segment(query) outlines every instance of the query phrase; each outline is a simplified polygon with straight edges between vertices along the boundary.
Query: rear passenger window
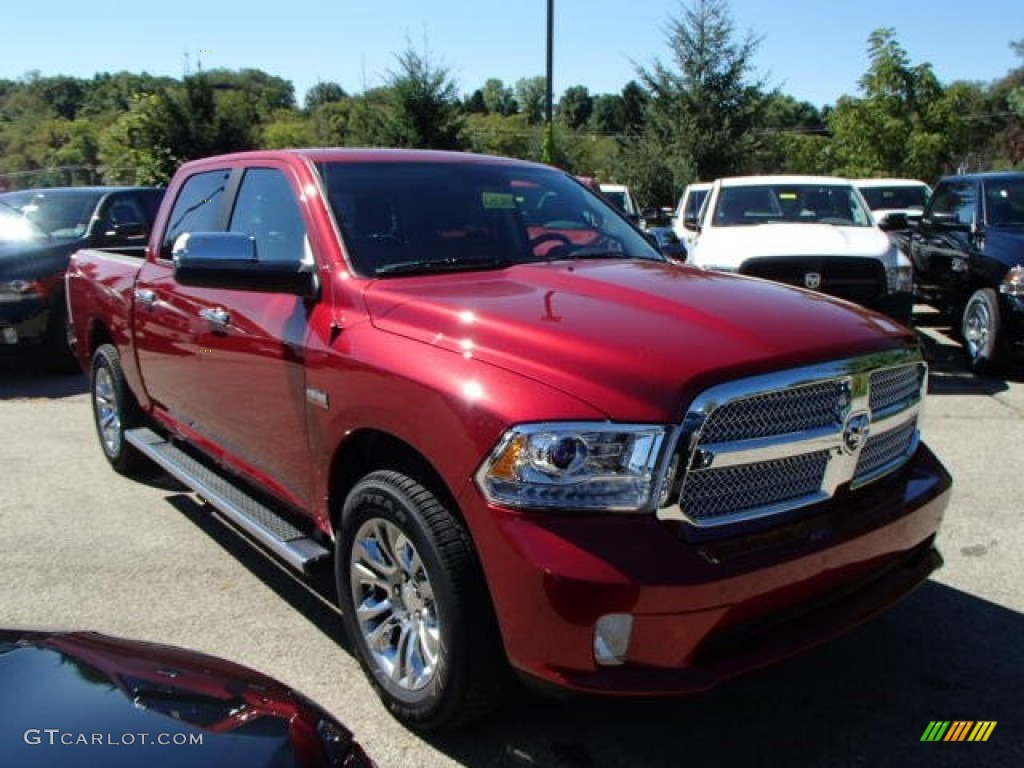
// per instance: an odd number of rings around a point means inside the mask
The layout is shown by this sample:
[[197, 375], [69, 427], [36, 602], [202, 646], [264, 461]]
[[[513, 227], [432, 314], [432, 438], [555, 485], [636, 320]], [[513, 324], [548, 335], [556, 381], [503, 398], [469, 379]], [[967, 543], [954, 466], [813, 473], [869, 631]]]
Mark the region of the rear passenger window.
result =
[[161, 253], [162, 258], [170, 258], [174, 242], [181, 234], [189, 232], [207, 232], [220, 231], [220, 210], [229, 174], [229, 170], [215, 170], [196, 174], [187, 179], [180, 191], [170, 215], [166, 233], [162, 244]]
[[277, 169], [253, 168], [245, 172], [231, 217], [229, 231], [249, 234], [256, 242], [257, 257], [260, 261], [297, 262], [303, 260], [306, 231], [296, 197], [283, 173]]

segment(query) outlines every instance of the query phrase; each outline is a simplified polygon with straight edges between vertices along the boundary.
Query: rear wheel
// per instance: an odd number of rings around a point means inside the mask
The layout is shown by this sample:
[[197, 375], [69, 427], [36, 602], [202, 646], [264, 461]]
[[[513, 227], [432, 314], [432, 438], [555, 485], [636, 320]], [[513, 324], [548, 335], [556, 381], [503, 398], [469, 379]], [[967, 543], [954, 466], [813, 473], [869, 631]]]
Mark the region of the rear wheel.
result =
[[975, 291], [968, 300], [963, 310], [961, 326], [964, 348], [971, 368], [977, 373], [993, 371], [1004, 362], [1007, 352], [1002, 330], [999, 305], [995, 291], [989, 288], [984, 288]]
[[144, 456], [125, 440], [125, 431], [141, 425], [143, 421], [139, 408], [126, 384], [118, 353], [114, 345], [104, 344], [97, 348], [93, 356], [90, 372], [90, 392], [95, 424], [101, 447], [107, 460], [115, 470], [123, 474], [131, 474], [145, 462]]
[[483, 577], [467, 535], [460, 522], [424, 486], [399, 472], [379, 471], [367, 475], [353, 489], [346, 500], [335, 556], [336, 583], [346, 627], [360, 662], [381, 699], [396, 718], [419, 730], [440, 730], [461, 726], [488, 713], [502, 698], [509, 676]]

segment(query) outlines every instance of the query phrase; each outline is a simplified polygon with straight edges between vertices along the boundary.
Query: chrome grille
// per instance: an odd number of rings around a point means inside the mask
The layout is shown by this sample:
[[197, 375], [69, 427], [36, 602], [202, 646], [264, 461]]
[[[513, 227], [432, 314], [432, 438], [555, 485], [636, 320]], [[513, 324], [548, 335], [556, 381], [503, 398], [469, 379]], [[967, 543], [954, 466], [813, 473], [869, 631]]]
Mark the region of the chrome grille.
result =
[[854, 478], [854, 483], [862, 483], [888, 464], [901, 458], [905, 458], [914, 445], [917, 433], [917, 418], [895, 429], [876, 435], [870, 436], [860, 454]]
[[760, 438], [804, 431], [841, 423], [842, 382], [828, 381], [792, 389], [765, 393], [743, 398], [721, 406], [712, 412], [701, 431], [700, 442], [706, 444]]
[[752, 509], [767, 507], [804, 498], [819, 491], [823, 474], [828, 462], [828, 452], [821, 452], [753, 464], [695, 473], [691, 481], [687, 482], [681, 497], [681, 504], [691, 518], [701, 522], [736, 514]]
[[917, 365], [907, 365], [875, 371], [870, 376], [870, 410], [875, 413], [895, 405], [912, 401], [920, 396], [921, 386], [925, 371], [924, 363]]
[[665, 478], [664, 505], [658, 511], [659, 517], [684, 521], [696, 526], [710, 527], [782, 513], [828, 499], [842, 486], [858, 489], [901, 467], [915, 451], [918, 442], [917, 417], [924, 395], [926, 367], [918, 351], [887, 353], [742, 380], [713, 387], [697, 397], [681, 425], [675, 476]]

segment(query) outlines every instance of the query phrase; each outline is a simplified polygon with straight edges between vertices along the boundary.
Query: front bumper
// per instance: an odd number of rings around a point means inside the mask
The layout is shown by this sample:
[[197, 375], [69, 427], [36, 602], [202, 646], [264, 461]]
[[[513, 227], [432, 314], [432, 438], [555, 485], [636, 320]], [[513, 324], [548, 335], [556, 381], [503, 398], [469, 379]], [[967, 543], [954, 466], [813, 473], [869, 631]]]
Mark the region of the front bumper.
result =
[[[841, 634], [894, 603], [920, 583], [942, 562], [934, 548], [934, 537], [949, 499], [952, 479], [924, 444], [902, 470], [855, 494], [836, 497], [800, 521], [766, 531], [702, 544], [688, 544], [673, 525], [650, 516], [518, 513], [485, 504], [472, 488], [461, 499], [484, 565], [509, 659], [513, 666], [530, 677], [561, 688], [614, 695], [661, 695], [700, 691], [748, 670], [760, 667]], [[594, 659], [594, 636], [597, 620], [608, 614], [630, 614], [634, 623], [623, 665], [602, 667]]]
[[1004, 294], [999, 294], [1002, 305], [1001, 310], [1004, 323], [1009, 339], [1015, 342], [1024, 342], [1024, 296], [1008, 296]]
[[0, 346], [7, 346], [37, 343], [43, 340], [48, 327], [50, 315], [50, 301], [34, 296], [12, 301], [0, 301]]

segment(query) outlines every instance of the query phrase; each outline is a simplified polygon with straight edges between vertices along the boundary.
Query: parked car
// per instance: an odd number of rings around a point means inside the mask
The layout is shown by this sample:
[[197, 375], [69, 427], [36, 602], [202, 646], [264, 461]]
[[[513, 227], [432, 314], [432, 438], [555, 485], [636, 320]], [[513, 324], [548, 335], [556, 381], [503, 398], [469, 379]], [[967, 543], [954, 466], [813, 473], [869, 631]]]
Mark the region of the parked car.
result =
[[684, 245], [680, 241], [675, 232], [671, 227], [666, 227], [648, 226], [645, 231], [649, 237], [657, 246], [661, 253], [671, 260], [677, 262], [685, 262], [687, 257], [687, 251]]
[[170, 768], [185, 765], [195, 768], [278, 768], [285, 765], [306, 768], [373, 768], [373, 764], [345, 726], [318, 705], [277, 680], [243, 666], [216, 657], [180, 648], [106, 636], [90, 632], [0, 630], [0, 766], [82, 766]]
[[912, 319], [913, 289], [911, 262], [874, 221], [858, 190], [846, 179], [806, 176], [754, 176], [720, 179], [713, 184], [699, 224], [699, 232], [687, 262], [701, 268], [750, 275], [826, 293], [884, 313], [909, 326]]
[[512, 670], [544, 687], [621, 696], [695, 692], [833, 637], [893, 604], [940, 565], [935, 538], [952, 480], [918, 435], [928, 369], [912, 331], [846, 302], [772, 283], [672, 265], [606, 201], [558, 169], [504, 158], [449, 152], [339, 149], [262, 151], [186, 163], [172, 179], [142, 263], [91, 249], [73, 256], [67, 286], [76, 350], [87, 371], [99, 444], [112, 468], [128, 474], [147, 457], [195, 490], [270, 552], [301, 573], [330, 562], [352, 650], [391, 713], [419, 730], [457, 727], [486, 714], [508, 689]]
[[861, 193], [878, 222], [893, 214], [902, 214], [910, 223], [919, 220], [931, 196], [931, 187], [923, 181], [910, 179], [885, 178], [853, 179], [852, 181]]
[[673, 228], [678, 238], [688, 250], [691, 250], [698, 234], [700, 211], [713, 185], [709, 182], [700, 182], [687, 185], [680, 199], [673, 218]]
[[923, 181], [908, 179], [882, 178], [853, 180], [870, 208], [876, 221], [889, 235], [892, 240], [904, 253], [908, 253], [911, 228], [919, 221], [931, 195], [931, 187]]
[[643, 223], [642, 212], [628, 186], [620, 184], [602, 183], [599, 186], [600, 191], [609, 201], [632, 221], [638, 225]]
[[159, 189], [139, 187], [77, 187], [21, 190], [0, 194], [0, 346], [15, 347], [43, 345], [45, 354], [52, 366], [77, 369], [67, 344], [63, 277], [71, 254], [84, 247], [106, 248], [141, 257], [163, 192]]
[[1024, 172], [1000, 172], [949, 176], [940, 180], [920, 222], [911, 236], [910, 252], [914, 265], [918, 292], [923, 299], [949, 314], [963, 338], [965, 352], [972, 367], [978, 371], [996, 368], [1010, 360], [1015, 347], [1024, 337]]

